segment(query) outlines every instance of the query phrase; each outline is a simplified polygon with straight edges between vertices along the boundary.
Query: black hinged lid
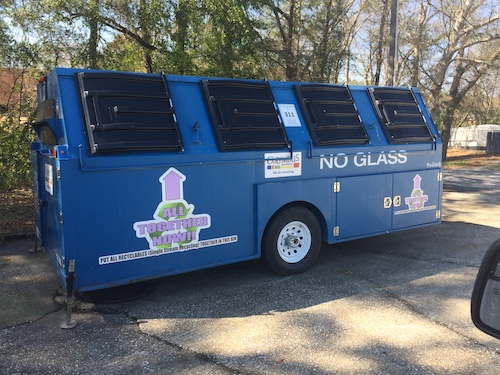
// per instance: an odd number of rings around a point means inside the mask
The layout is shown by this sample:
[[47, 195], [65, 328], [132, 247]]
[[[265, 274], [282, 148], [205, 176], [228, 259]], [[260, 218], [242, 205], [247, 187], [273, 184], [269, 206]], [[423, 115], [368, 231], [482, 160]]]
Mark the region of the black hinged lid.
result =
[[221, 151], [249, 149], [276, 149], [289, 147], [289, 143], [283, 126], [278, 115], [271, 90], [267, 82], [235, 80], [204, 80], [202, 85], [213, 128]]
[[383, 123], [383, 129], [387, 138], [389, 143], [405, 143], [430, 142], [434, 139], [417, 102], [412, 90], [408, 88], [382, 87], [370, 87], [368, 90], [373, 105], [378, 116]]
[[323, 84], [297, 84], [295, 87], [295, 93], [300, 104], [312, 139], [315, 146], [341, 145], [352, 144], [363, 144], [368, 143], [369, 139], [361, 120], [349, 90], [347, 86]]
[[77, 77], [83, 108], [86, 131], [89, 147], [89, 152], [93, 154], [153, 151], [182, 151], [182, 142], [169, 94], [165, 77], [156, 75], [147, 76], [129, 73], [89, 72], [80, 72]]

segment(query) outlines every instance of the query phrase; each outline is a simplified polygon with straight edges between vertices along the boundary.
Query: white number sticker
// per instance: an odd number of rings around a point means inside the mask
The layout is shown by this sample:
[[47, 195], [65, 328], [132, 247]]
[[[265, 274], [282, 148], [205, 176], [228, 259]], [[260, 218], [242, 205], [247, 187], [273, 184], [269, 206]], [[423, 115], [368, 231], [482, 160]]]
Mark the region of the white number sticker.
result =
[[294, 104], [278, 104], [278, 107], [285, 127], [300, 127], [301, 125], [296, 109]]

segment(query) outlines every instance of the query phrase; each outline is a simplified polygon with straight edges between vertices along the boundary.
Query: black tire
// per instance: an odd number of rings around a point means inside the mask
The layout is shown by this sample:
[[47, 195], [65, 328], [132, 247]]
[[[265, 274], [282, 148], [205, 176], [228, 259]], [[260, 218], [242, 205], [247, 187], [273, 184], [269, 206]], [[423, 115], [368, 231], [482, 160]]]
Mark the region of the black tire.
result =
[[319, 254], [322, 242], [320, 225], [316, 216], [309, 209], [299, 206], [293, 206], [282, 211], [269, 222], [263, 236], [262, 247], [262, 252], [263, 258], [266, 263], [273, 272], [279, 275], [291, 275], [301, 273], [313, 266]]

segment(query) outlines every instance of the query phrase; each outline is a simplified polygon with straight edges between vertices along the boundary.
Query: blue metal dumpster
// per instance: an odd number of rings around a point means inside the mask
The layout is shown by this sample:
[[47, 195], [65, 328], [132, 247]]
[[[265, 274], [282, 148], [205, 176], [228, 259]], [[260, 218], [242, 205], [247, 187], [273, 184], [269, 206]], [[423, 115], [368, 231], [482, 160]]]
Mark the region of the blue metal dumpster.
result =
[[127, 73], [57, 68], [45, 77], [38, 87], [38, 112], [34, 127], [39, 138], [32, 146], [38, 237], [64, 284], [83, 292], [262, 257], [277, 274], [292, 274], [305, 271], [313, 265], [323, 241], [333, 243], [440, 223], [441, 217], [442, 176], [441, 161], [442, 142], [417, 88], [375, 87]]

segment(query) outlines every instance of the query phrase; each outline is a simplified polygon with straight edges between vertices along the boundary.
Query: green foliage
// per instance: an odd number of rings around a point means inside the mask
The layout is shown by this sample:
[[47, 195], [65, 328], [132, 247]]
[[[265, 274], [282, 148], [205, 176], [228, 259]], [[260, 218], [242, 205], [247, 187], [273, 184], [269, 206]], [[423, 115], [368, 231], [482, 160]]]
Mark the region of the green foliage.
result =
[[21, 121], [12, 113], [8, 113], [0, 119], [0, 190], [22, 187], [27, 187], [31, 185], [30, 146], [31, 141], [33, 141], [35, 137], [34, 133], [29, 124], [25, 121]]
[[101, 56], [100, 67], [107, 70], [116, 70], [123, 71], [140, 72], [144, 70], [144, 63], [142, 59], [136, 43], [123, 36], [117, 36], [112, 42], [108, 43], [102, 52]]
[[4, 66], [10, 62], [10, 58], [12, 54], [12, 46], [11, 39], [9, 36], [9, 29], [6, 23], [3, 19], [0, 19], [0, 66]]
[[204, 6], [204, 13], [208, 14], [205, 25], [208, 32], [202, 44], [204, 52], [206, 66], [203, 70], [205, 74], [213, 76], [217, 75], [227, 77], [243, 77], [252, 78], [263, 77], [264, 73], [261, 69], [261, 63], [262, 55], [258, 52], [262, 47], [258, 42], [258, 34], [256, 30], [256, 22], [248, 17], [246, 6], [237, 0], [230, 1], [220, 0], [206, 0]]
[[[34, 120], [34, 106], [36, 94], [36, 81], [33, 76], [38, 74], [34, 69], [9, 68], [2, 70], [2, 75], [7, 82], [12, 82], [12, 86], [7, 91], [3, 87], [2, 98], [9, 98], [2, 105], [0, 113], [0, 190], [26, 187], [31, 185], [30, 144], [35, 138], [34, 132], [29, 124]], [[25, 52], [25, 45], [13, 43], [14, 49], [20, 61], [30, 54]]]

